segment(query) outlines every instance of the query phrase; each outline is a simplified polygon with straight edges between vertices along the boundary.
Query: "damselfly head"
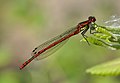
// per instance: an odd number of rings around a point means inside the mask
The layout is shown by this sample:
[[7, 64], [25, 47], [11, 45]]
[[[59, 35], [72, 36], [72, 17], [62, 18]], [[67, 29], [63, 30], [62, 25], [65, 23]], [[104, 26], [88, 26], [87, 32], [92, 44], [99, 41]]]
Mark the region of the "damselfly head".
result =
[[96, 20], [97, 19], [93, 16], [89, 16], [88, 18], [90, 22], [95, 22]]

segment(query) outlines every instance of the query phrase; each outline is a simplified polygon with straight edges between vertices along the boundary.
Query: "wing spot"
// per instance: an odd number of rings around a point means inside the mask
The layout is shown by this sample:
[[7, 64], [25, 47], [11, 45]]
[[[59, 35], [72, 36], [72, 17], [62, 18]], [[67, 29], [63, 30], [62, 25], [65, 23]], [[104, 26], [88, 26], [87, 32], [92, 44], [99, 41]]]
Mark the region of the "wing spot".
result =
[[36, 52], [34, 51], [38, 48], [36, 48], [31, 52]]
[[35, 55], [37, 52], [34, 52]]

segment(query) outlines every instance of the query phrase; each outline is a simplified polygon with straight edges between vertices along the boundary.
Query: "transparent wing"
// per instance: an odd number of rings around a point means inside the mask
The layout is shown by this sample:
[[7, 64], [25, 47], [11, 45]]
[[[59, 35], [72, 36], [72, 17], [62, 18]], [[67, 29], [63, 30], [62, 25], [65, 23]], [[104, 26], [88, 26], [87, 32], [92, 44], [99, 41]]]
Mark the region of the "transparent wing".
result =
[[[51, 48], [47, 50], [41, 54], [39, 55], [41, 56], [36, 57], [35, 61], [36, 60], [40, 60], [47, 57], [48, 56], [54, 53], [66, 43], [68, 39], [64, 41]], [[41, 50], [43, 46], [42, 47], [40, 46], [38, 50], [40, 49]], [[33, 52], [32, 55], [33, 56], [34, 56]], [[46, 45], [45, 44], [45, 46], [46, 46]]]
[[[31, 54], [32, 56], [36, 55], [39, 51], [47, 47], [51, 44], [61, 39], [70, 34], [71, 34], [77, 30], [77, 28], [75, 27], [73, 28], [72, 28], [63, 33], [62, 34], [55, 37], [50, 40], [47, 41], [34, 49]], [[61, 47], [66, 43], [68, 39], [65, 40], [50, 48], [44, 52], [42, 53], [37, 57], [35, 58], [38, 60], [42, 59], [50, 55], [60, 48]]]

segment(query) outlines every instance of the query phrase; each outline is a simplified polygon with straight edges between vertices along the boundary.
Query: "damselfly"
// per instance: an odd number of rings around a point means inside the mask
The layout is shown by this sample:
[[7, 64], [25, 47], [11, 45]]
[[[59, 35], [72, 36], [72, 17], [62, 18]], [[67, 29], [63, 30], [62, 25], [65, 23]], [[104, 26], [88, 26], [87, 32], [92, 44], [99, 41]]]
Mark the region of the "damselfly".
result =
[[56, 49], [59, 49], [57, 48], [63, 45], [63, 43], [64, 43], [72, 36], [77, 34], [81, 32], [81, 35], [84, 37], [88, 44], [89, 44], [89, 43], [86, 38], [85, 34], [90, 27], [90, 31], [91, 34], [92, 27], [89, 26], [91, 26], [91, 23], [94, 23], [96, 21], [95, 17], [91, 16], [88, 18], [88, 20], [81, 22], [76, 26], [59, 35], [44, 43], [34, 49], [31, 54], [33, 56], [31, 58], [22, 64], [19, 68], [22, 69], [27, 65], [34, 59], [35, 59], [35, 58], [39, 60], [44, 58], [48, 56], [53, 53]]

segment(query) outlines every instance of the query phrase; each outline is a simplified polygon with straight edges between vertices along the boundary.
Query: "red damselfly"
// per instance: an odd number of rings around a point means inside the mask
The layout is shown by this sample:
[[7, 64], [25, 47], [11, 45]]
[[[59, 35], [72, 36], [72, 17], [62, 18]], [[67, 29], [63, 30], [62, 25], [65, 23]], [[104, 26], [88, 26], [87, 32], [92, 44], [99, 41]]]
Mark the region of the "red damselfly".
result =
[[94, 23], [96, 21], [95, 17], [91, 16], [88, 18], [88, 20], [81, 22], [76, 26], [59, 35], [44, 43], [34, 49], [31, 54], [33, 56], [31, 58], [22, 64], [19, 68], [22, 69], [27, 65], [34, 59], [36, 58], [37, 59], [42, 59], [48, 56], [53, 53], [56, 49], [59, 49], [57, 48], [63, 45], [63, 43], [64, 43], [72, 36], [77, 34], [81, 32], [82, 36], [84, 37], [88, 44], [89, 44], [89, 43], [86, 38], [85, 34], [90, 27], [90, 30], [90, 34], [92, 29], [90, 26], [91, 26], [91, 23]]

